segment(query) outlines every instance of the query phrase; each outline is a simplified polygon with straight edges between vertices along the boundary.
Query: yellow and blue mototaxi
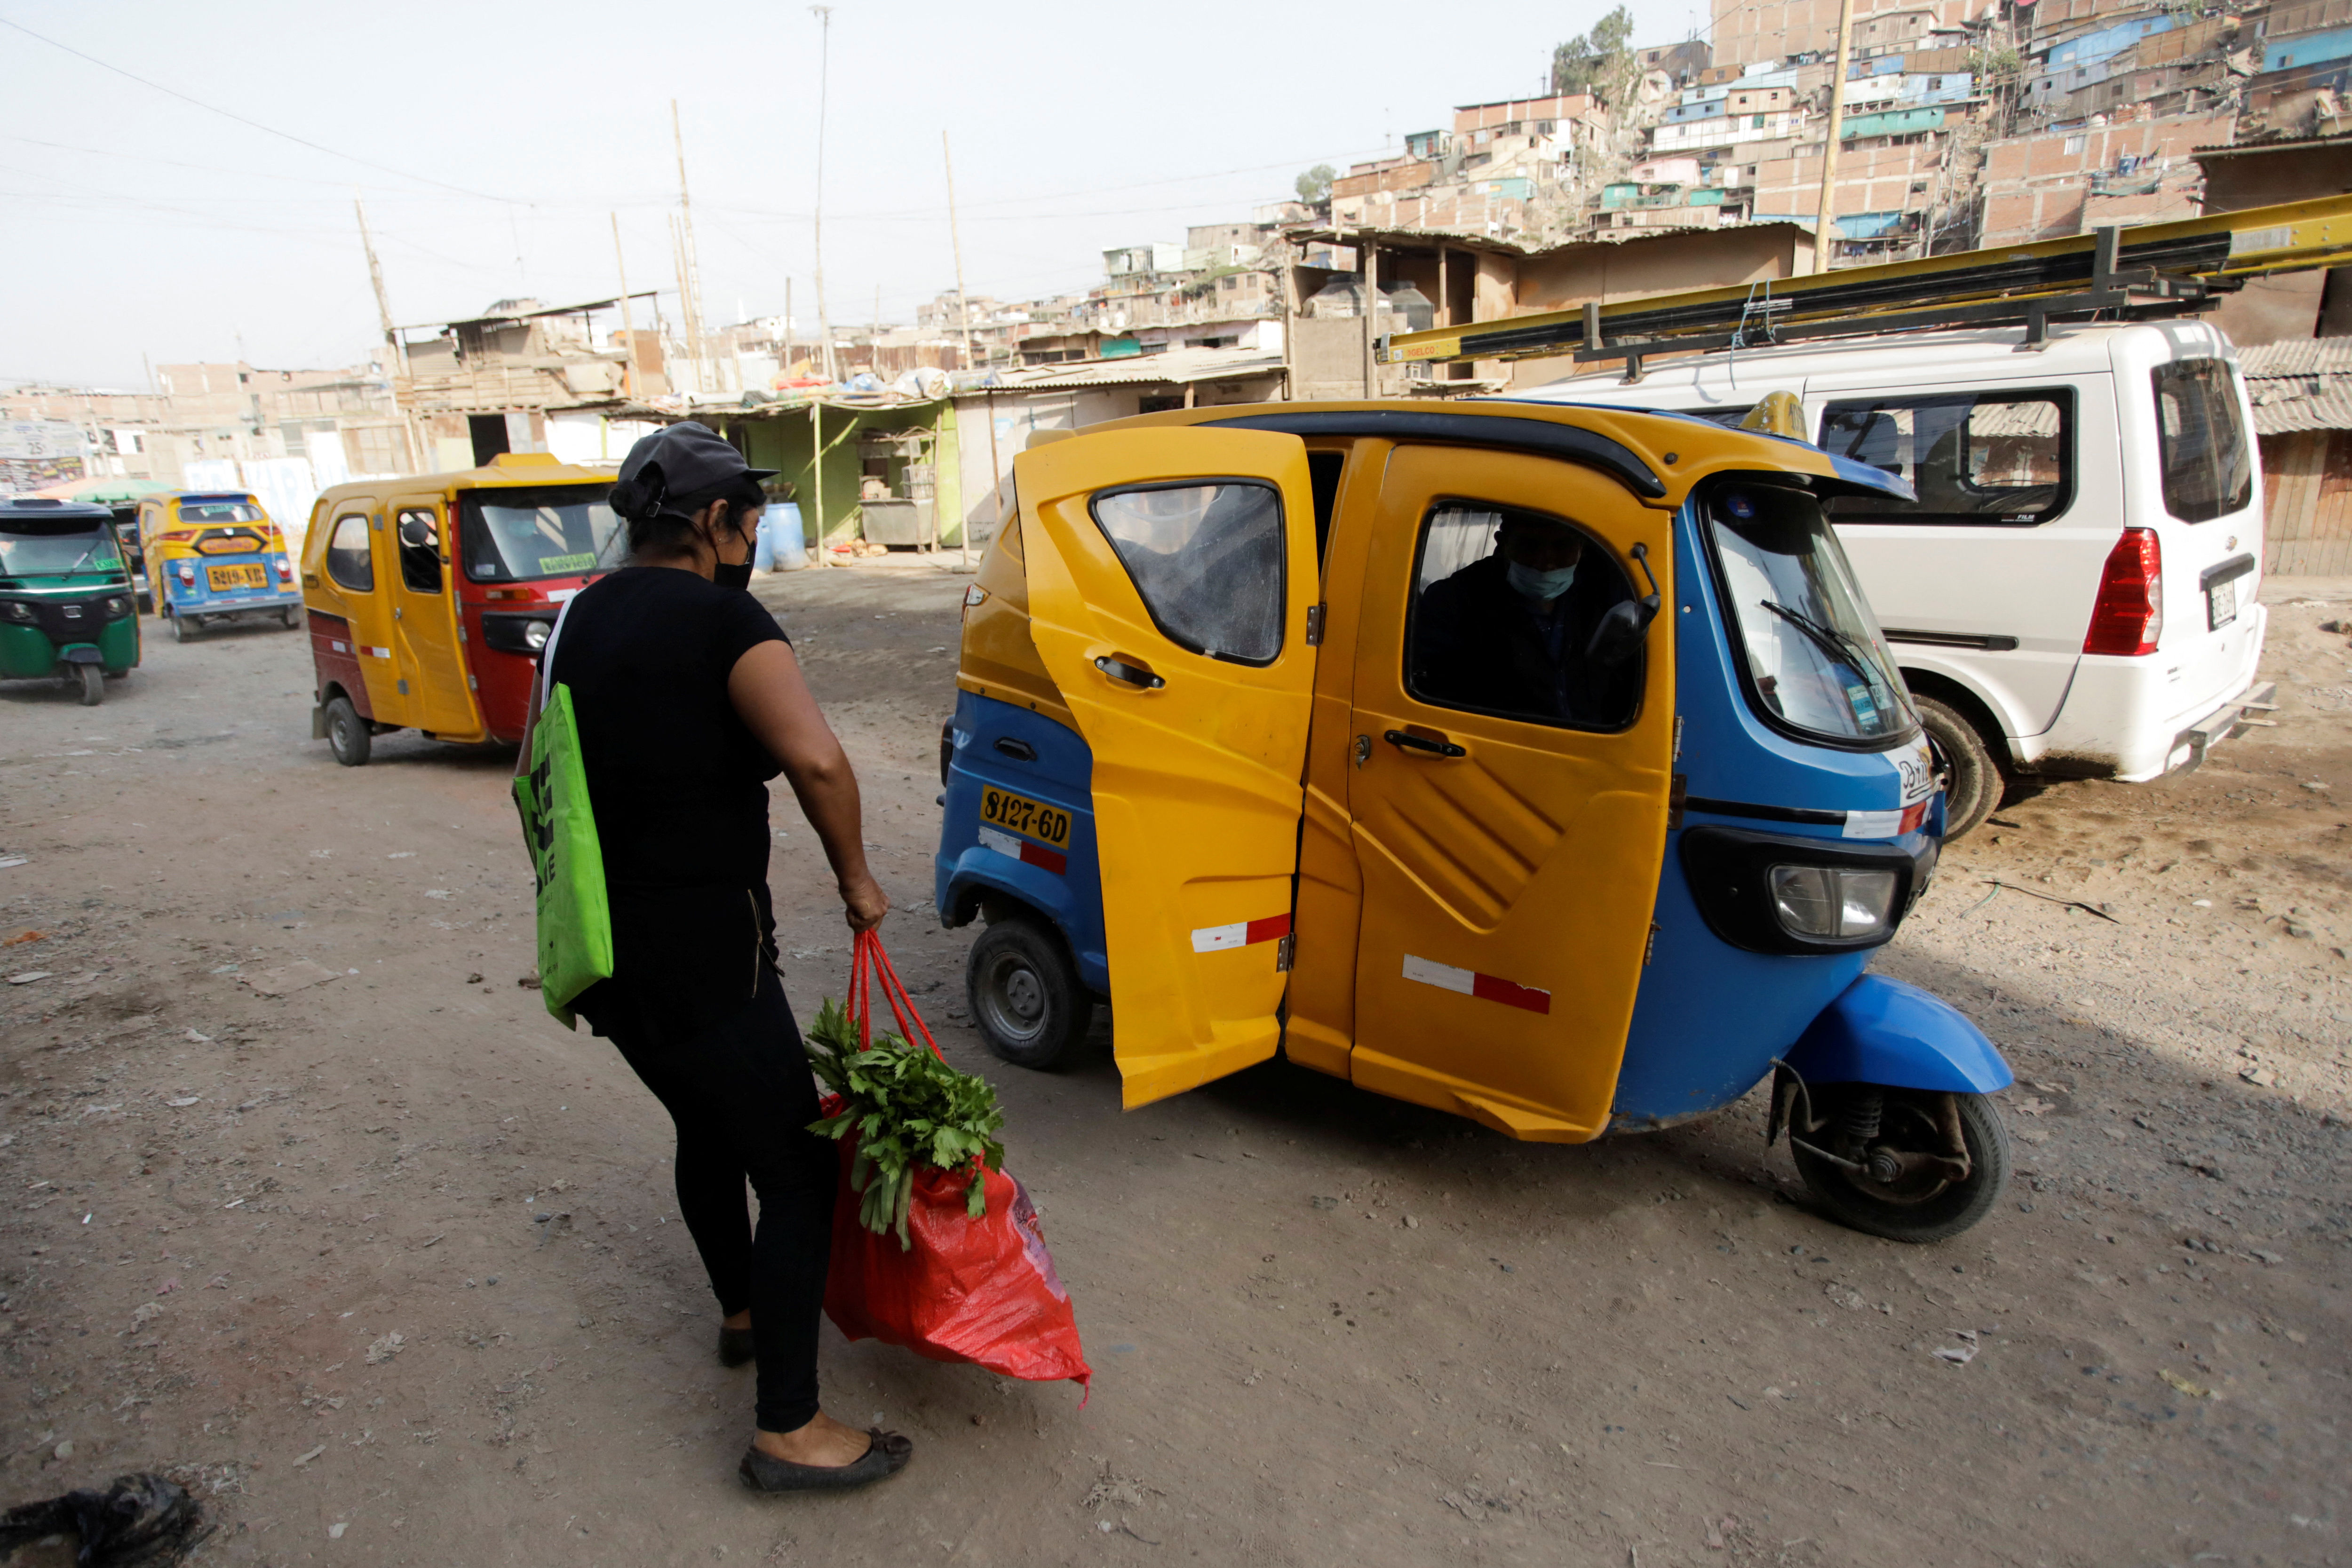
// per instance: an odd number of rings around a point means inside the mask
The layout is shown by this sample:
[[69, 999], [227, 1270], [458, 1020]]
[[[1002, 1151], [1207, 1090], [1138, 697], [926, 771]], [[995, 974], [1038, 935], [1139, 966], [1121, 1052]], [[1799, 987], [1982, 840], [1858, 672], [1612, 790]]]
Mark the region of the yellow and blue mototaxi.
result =
[[1863, 972], [1929, 883], [1942, 830], [1940, 769], [1821, 504], [1833, 495], [1906, 490], [1901, 479], [1794, 440], [1668, 414], [1495, 401], [1231, 405], [1139, 416], [1034, 444], [1015, 460], [1016, 499], [966, 596], [955, 714], [944, 731], [937, 908], [950, 927], [985, 919], [966, 972], [973, 1018], [998, 1055], [1036, 1068], [1066, 1058], [1107, 997], [1126, 1105], [1139, 1107], [1276, 1056], [1525, 1140], [1574, 1142], [1706, 1114], [1775, 1079], [1769, 1140], [1786, 1129], [1801, 1174], [1827, 1209], [1858, 1228], [1912, 1242], [1951, 1237], [1989, 1212], [2007, 1178], [2008, 1140], [1989, 1096], [2012, 1081], [2000, 1055], [1966, 1016], [1920, 988]]
[[284, 535], [250, 491], [168, 491], [141, 498], [137, 514], [145, 567], [155, 613], [171, 622], [175, 638], [184, 643], [197, 630], [215, 621], [255, 613], [273, 616], [288, 627], [299, 625], [301, 597]]

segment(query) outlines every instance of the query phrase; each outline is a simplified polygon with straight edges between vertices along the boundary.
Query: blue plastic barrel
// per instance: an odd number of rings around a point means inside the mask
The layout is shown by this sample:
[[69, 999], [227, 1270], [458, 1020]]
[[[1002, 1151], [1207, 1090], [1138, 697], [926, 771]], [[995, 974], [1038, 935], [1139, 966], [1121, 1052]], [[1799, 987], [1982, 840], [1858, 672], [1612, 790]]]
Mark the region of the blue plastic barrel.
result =
[[805, 568], [807, 562], [801, 514], [795, 502], [782, 502], [770, 505], [762, 513], [755, 564], [760, 571], [787, 571]]

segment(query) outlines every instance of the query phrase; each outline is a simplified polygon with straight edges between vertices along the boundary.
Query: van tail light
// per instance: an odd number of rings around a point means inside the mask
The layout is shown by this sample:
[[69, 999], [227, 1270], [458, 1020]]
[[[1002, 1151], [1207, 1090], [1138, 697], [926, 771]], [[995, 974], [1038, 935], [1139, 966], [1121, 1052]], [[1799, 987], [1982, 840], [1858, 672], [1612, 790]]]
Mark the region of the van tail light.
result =
[[2126, 528], [2105, 563], [2083, 651], [2087, 654], [2141, 656], [2156, 653], [2163, 625], [2160, 546], [2155, 531], [2144, 528]]

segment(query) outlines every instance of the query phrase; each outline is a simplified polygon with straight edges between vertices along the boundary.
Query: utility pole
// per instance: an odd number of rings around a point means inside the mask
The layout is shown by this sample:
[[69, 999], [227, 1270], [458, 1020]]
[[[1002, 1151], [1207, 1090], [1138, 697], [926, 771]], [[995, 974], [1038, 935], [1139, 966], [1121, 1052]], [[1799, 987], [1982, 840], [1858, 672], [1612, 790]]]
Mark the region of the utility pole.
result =
[[[973, 353], [961, 259], [953, 184], [951, 150], [948, 131], [942, 130], [943, 158], [945, 162], [951, 243], [955, 265], [963, 366], [968, 372], [973, 368]], [[968, 543], [966, 552], [968, 565]]]
[[1850, 61], [1854, 0], [1841, 0], [1838, 38], [1830, 91], [1827, 132], [1823, 145], [1822, 179], [1815, 234], [1814, 273], [1829, 272], [1834, 252], [1834, 182], [1842, 133], [1845, 79]]
[[616, 211], [611, 216], [620, 288], [620, 300], [625, 352], [625, 390], [631, 398], [640, 395], [636, 347], [625, 268]]
[[793, 362], [793, 354], [795, 323], [793, 319], [793, 279], [789, 275], [786, 279], [786, 309], [784, 314], [783, 351], [782, 361], [787, 375]]
[[814, 5], [808, 8], [820, 21], [822, 32], [820, 74], [820, 114], [815, 177], [815, 202], [813, 224], [814, 274], [824, 374], [829, 381], [838, 380], [825, 299], [822, 255], [822, 205], [826, 105], [829, 77], [829, 37], [830, 16], [835, 7], [829, 5]]
[[697, 257], [692, 231], [690, 202], [677, 99], [671, 100], [674, 136], [680, 182], [682, 237], [681, 244], [681, 290], [688, 289], [688, 278], [692, 274], [691, 291], [683, 304], [689, 352], [696, 363], [698, 384], [703, 379], [701, 363], [704, 350]]
[[365, 221], [363, 205], [355, 195], [354, 207], [384, 340], [392, 354], [391, 370], [394, 377], [395, 407], [402, 415], [404, 439], [413, 471], [423, 471], [422, 452], [413, 408], [404, 406], [399, 393], [401, 384], [409, 378], [405, 353], [391, 315], [381, 267]]

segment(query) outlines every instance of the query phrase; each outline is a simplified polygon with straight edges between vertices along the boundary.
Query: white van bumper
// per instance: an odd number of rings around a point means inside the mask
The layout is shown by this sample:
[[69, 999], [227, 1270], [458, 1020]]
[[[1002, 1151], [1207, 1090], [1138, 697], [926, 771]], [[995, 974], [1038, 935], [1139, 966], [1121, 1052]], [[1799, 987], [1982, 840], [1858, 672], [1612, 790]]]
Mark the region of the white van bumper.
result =
[[2041, 772], [2101, 773], [2126, 782], [2143, 782], [2202, 762], [2209, 748], [2231, 733], [2250, 708], [2269, 705], [2271, 687], [2256, 689], [2254, 679], [2267, 630], [2267, 606], [2248, 605], [2243, 616], [2252, 623], [2217, 690], [2213, 682], [2186, 701], [2172, 673], [2179, 666], [2162, 654], [2143, 658], [2084, 655], [2080, 661], [2056, 722], [2033, 749], [2031, 765]]

